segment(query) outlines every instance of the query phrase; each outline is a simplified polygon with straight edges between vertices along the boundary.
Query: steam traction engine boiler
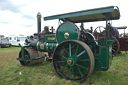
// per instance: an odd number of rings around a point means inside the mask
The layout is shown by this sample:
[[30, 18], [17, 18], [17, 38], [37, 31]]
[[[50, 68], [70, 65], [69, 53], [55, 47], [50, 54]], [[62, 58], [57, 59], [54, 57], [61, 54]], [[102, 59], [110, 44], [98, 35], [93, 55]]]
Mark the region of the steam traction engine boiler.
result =
[[[41, 16], [39, 12], [37, 16], [38, 24], [38, 41], [34, 40], [33, 37], [26, 41], [27, 44], [21, 47], [21, 50], [19, 54], [19, 58], [16, 59], [22, 64], [20, 65], [27, 66], [28, 66], [43, 62], [46, 57], [44, 53], [44, 52], [48, 52], [49, 56], [52, 56], [53, 60], [53, 64], [55, 71], [58, 75], [59, 77], [64, 78], [68, 80], [71, 80], [83, 82], [92, 72], [94, 70], [101, 71], [105, 71], [109, 69], [111, 57], [112, 49], [111, 51], [113, 41], [110, 35], [109, 36], [110, 26], [108, 24], [110, 20], [116, 20], [120, 18], [120, 13], [118, 7], [113, 6], [109, 6], [109, 7], [98, 8], [94, 9], [80, 11], [57, 15], [45, 17], [44, 18], [45, 21], [49, 20], [58, 19], [62, 22], [58, 27], [56, 33], [53, 32], [53, 28], [52, 30], [51, 28], [52, 32], [49, 32], [49, 28], [47, 26], [45, 27], [43, 32], [40, 31], [41, 27]], [[84, 29], [83, 24], [86, 22], [92, 22], [95, 21], [106, 21], [106, 31], [104, 40], [102, 41], [103, 45], [102, 46], [98, 45], [95, 39], [92, 34], [89, 33]], [[81, 23], [80, 27], [77, 26], [76, 23]], [[48, 60], [49, 58], [45, 59]]]

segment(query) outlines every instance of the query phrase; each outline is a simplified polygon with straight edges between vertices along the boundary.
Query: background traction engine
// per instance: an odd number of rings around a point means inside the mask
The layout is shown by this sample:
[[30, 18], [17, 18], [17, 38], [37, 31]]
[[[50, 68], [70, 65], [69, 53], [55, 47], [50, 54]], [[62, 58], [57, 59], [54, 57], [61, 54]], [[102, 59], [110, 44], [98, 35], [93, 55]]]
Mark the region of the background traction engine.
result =
[[[109, 35], [111, 35], [113, 40], [114, 40], [114, 43], [112, 45], [112, 53], [114, 57], [116, 54], [121, 52], [122, 51], [127, 51], [128, 49], [128, 37], [125, 36], [125, 29], [128, 27], [126, 26], [115, 27], [111, 26], [110, 29]], [[96, 28], [93, 33], [94, 36], [98, 42], [99, 45], [102, 45], [102, 41], [104, 38], [105, 34], [105, 30], [106, 28], [102, 26], [100, 26]], [[120, 36], [119, 35], [119, 31], [118, 30], [120, 29], [124, 29], [124, 33], [122, 37]]]
[[[120, 16], [118, 7], [110, 6], [111, 7], [106, 7], [81, 11], [63, 14], [45, 17], [44, 18], [45, 21], [49, 20], [58, 19], [63, 22], [59, 26], [56, 31], [56, 33], [53, 33], [54, 29], [52, 27], [52, 32], [49, 32], [49, 28], [45, 27], [43, 32], [41, 34], [41, 14], [39, 13], [37, 14], [38, 34], [38, 40], [34, 40], [32, 36], [29, 40], [26, 40], [26, 45], [25, 45], [21, 47], [21, 51], [19, 55], [19, 58], [17, 58], [23, 66], [29, 66], [34, 64], [41, 63], [40, 61], [48, 60], [50, 59], [46, 56], [45, 56], [44, 52], [48, 53], [50, 57], [52, 56], [53, 65], [56, 73], [57, 73], [59, 77], [64, 78], [68, 80], [72, 80], [82, 82], [93, 72], [93, 70], [101, 71], [105, 71], [109, 69], [111, 57], [112, 57], [112, 49], [111, 51], [113, 41], [109, 35], [108, 37], [108, 31], [110, 27], [106, 25], [106, 29], [107, 31], [105, 35], [106, 35], [104, 41], [104, 45], [100, 46], [101, 45], [97, 44], [95, 39], [91, 33], [87, 32], [84, 28], [83, 23], [86, 22], [98, 21], [99, 19], [103, 21], [109, 22], [109, 20], [119, 19]], [[77, 26], [76, 23], [81, 23], [80, 27]], [[110, 15], [112, 16], [110, 18], [109, 14]]]

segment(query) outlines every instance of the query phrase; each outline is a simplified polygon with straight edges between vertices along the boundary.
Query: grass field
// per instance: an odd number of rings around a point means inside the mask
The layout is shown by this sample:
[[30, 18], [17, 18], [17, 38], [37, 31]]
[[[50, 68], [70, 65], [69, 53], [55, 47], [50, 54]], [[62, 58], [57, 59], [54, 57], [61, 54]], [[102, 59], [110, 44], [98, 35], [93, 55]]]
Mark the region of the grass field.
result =
[[20, 64], [16, 59], [18, 56], [20, 49], [19, 47], [12, 47], [10, 48], [0, 48], [0, 85], [128, 85], [128, 54], [127, 54], [124, 52], [121, 53], [123, 54], [119, 54], [113, 58], [111, 67], [110, 68], [108, 71], [99, 71], [93, 72], [85, 82], [81, 83], [68, 80], [62, 79], [59, 78], [55, 72], [53, 67], [52, 63], [48, 62], [44, 62], [41, 64], [34, 66], [25, 67], [20, 65]]

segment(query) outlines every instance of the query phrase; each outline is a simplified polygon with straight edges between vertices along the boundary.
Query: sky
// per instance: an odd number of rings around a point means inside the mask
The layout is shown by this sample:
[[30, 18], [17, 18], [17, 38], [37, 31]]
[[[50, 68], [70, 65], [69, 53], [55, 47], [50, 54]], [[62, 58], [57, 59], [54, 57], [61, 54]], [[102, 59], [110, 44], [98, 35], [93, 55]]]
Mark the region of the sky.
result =
[[[112, 26], [128, 26], [127, 19], [128, 19], [128, 15], [127, 8], [128, 8], [126, 0], [0, 0], [0, 35], [3, 35], [8, 36], [12, 34], [19, 35], [19, 34], [26, 35], [33, 35], [33, 33], [37, 33], [37, 19], [36, 17], [38, 12], [40, 12], [42, 16], [42, 31], [45, 25], [46, 26], [53, 26], [56, 30], [58, 26], [58, 20], [44, 21], [43, 18], [44, 17], [59, 14], [72, 12], [77, 11], [90, 9], [102, 7], [111, 6], [118, 6], [120, 11], [121, 16], [119, 20], [113, 20], [112, 22]], [[90, 28], [91, 25], [94, 29], [95, 28], [98, 26], [105, 26], [105, 22], [93, 22], [89, 23], [85, 23], [84, 26], [86, 28]], [[120, 33], [124, 31], [119, 29]], [[128, 32], [128, 28], [127, 27], [126, 32]]]

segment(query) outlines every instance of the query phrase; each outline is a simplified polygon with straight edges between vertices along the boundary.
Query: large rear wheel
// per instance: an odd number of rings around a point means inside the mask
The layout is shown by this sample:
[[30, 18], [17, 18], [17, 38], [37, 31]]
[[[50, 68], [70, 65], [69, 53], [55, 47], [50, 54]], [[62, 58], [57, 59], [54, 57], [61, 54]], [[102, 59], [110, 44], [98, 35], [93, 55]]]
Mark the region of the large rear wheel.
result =
[[114, 43], [112, 45], [112, 55], [114, 56], [119, 52], [120, 48], [120, 44], [118, 40], [114, 37], [113, 36]]
[[82, 82], [91, 74], [94, 68], [94, 56], [90, 48], [84, 43], [80, 41], [76, 40], [71, 40], [69, 41], [65, 41], [60, 44], [55, 50], [53, 56], [53, 62], [54, 68], [59, 77], [64, 78], [68, 80], [72, 80]]

